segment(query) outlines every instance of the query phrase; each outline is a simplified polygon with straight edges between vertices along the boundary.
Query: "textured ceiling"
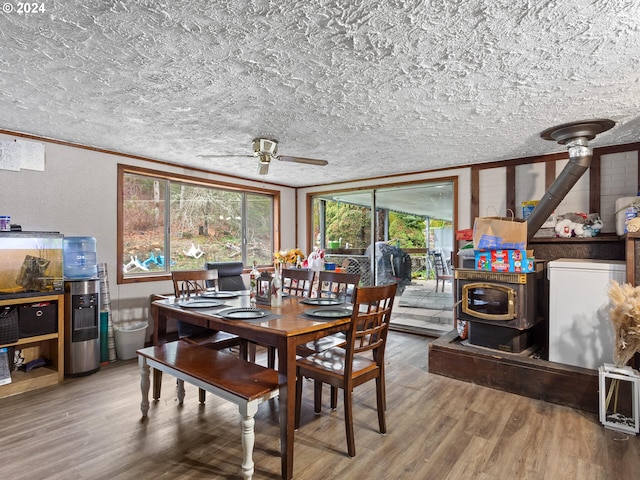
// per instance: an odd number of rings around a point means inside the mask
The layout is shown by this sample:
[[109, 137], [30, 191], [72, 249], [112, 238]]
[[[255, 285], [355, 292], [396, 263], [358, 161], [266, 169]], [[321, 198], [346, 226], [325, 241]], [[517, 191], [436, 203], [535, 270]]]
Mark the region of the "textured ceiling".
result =
[[272, 136], [280, 141], [279, 153], [329, 160], [327, 167], [274, 162], [265, 180], [295, 186], [355, 179], [563, 151], [565, 147], [540, 139], [539, 132], [555, 124], [600, 117], [615, 120], [618, 125], [591, 143], [596, 146], [640, 141], [640, 3], [628, 0], [443, 0], [314, 0], [58, 1], [44, 0], [45, 13], [17, 14], [17, 2], [6, 0], [0, 20], [0, 128], [7, 129], [257, 179], [257, 159], [245, 157], [203, 158], [198, 155], [250, 155], [253, 137]]

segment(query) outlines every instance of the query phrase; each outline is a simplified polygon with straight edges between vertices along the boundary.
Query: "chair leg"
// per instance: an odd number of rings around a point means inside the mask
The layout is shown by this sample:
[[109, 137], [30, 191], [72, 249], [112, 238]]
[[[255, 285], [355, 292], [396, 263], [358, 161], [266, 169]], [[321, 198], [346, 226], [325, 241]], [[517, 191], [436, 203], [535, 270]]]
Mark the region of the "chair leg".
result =
[[199, 389], [199, 400], [200, 404], [205, 404], [206, 396], [206, 390], [202, 389]]
[[248, 359], [251, 363], [255, 363], [256, 359], [256, 349], [257, 347], [255, 343], [251, 342], [249, 342], [248, 347]]
[[314, 380], [314, 412], [317, 414], [321, 412], [322, 400], [322, 382], [318, 380]]
[[334, 386], [331, 386], [331, 407], [332, 411], [337, 409], [338, 395], [338, 388]]
[[268, 350], [268, 367], [272, 369], [275, 369], [276, 349], [275, 347], [269, 345]]
[[384, 379], [379, 376], [376, 380], [377, 411], [378, 415], [379, 427], [381, 433], [384, 434], [386, 433], [386, 426], [385, 413], [386, 405], [385, 396]]
[[354, 457], [356, 455], [355, 442], [354, 428], [353, 424], [352, 403], [352, 392], [348, 391], [348, 389], [344, 389], [344, 405], [345, 425], [347, 441], [348, 453], [350, 457]]
[[184, 381], [180, 379], [177, 379], [177, 396], [179, 405], [183, 405], [185, 394]]
[[162, 371], [157, 369], [153, 369], [153, 399], [157, 401], [160, 397], [162, 381]]
[[246, 339], [241, 339], [240, 342], [239, 351], [239, 355], [241, 359], [248, 360], [249, 358], [249, 343]]

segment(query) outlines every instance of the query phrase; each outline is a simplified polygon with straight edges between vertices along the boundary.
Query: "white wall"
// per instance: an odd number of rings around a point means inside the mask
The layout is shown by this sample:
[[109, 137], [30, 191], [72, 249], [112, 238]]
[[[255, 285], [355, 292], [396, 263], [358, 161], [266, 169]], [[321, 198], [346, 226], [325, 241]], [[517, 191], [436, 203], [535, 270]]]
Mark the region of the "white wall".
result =
[[[45, 142], [46, 162], [44, 171], [22, 170], [18, 172], [0, 170], [0, 212], [4, 215], [11, 215], [12, 223], [20, 224], [25, 231], [56, 231], [68, 236], [92, 236], [96, 238], [98, 263], [107, 263], [110, 294], [114, 324], [131, 320], [148, 319], [148, 299], [151, 294], [172, 292], [172, 284], [168, 281], [141, 282], [117, 285], [116, 280], [117, 269], [121, 267], [117, 254], [117, 167], [118, 163], [171, 172], [255, 187], [260, 187], [263, 182], [239, 181], [219, 175], [205, 174], [178, 167], [173, 168], [150, 161], [135, 160], [117, 155], [97, 152], [85, 149]], [[266, 184], [264, 188], [281, 191], [281, 237], [283, 245], [293, 244], [295, 236], [295, 189]], [[14, 136], [0, 135], [1, 140], [13, 140]]]
[[601, 190], [601, 213], [604, 225], [603, 231], [608, 232], [612, 232], [616, 231], [615, 222], [615, 203], [618, 198], [625, 197], [633, 197], [640, 193], [636, 191], [637, 187], [638, 171], [638, 151], [633, 151], [601, 156], [601, 175], [602, 179]]

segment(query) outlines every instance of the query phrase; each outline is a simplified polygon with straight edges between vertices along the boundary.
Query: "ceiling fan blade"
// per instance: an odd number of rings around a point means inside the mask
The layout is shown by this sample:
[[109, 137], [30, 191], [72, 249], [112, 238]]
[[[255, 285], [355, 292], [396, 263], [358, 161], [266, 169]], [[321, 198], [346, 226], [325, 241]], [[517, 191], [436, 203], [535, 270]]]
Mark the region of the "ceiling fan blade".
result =
[[201, 155], [197, 155], [197, 157], [202, 158], [236, 158], [240, 157], [245, 158], [252, 158], [255, 156], [253, 155], [245, 155], [231, 154], [227, 155], [221, 154], [205, 154]]
[[308, 158], [290, 156], [286, 156], [282, 155], [275, 158], [281, 161], [290, 162], [303, 163], [315, 165], [319, 165], [323, 166], [328, 164], [329, 162], [325, 160], [312, 159]]

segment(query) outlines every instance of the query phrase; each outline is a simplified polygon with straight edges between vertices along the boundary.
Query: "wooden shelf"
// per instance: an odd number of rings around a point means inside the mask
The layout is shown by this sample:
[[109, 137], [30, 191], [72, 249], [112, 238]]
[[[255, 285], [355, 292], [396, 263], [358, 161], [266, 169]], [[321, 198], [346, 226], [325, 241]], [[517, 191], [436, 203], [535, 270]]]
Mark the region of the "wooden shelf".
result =
[[605, 234], [600, 234], [594, 237], [571, 237], [567, 238], [555, 237], [544, 237], [536, 238], [535, 236], [527, 243], [552, 243], [556, 244], [579, 243], [586, 243], [609, 242], [617, 242], [623, 239], [616, 234], [612, 233], [603, 233]]
[[17, 371], [11, 372], [12, 383], [0, 386], [0, 399], [5, 397], [56, 384], [64, 380], [64, 295], [59, 295], [47, 295], [28, 297], [19, 297], [0, 300], [0, 306], [13, 306], [28, 305], [33, 303], [52, 302], [57, 303], [57, 322], [58, 332], [21, 338], [17, 342], [1, 345], [0, 347], [13, 347], [34, 352], [34, 358], [25, 358], [25, 362], [43, 356], [49, 364], [34, 369], [29, 372]]

